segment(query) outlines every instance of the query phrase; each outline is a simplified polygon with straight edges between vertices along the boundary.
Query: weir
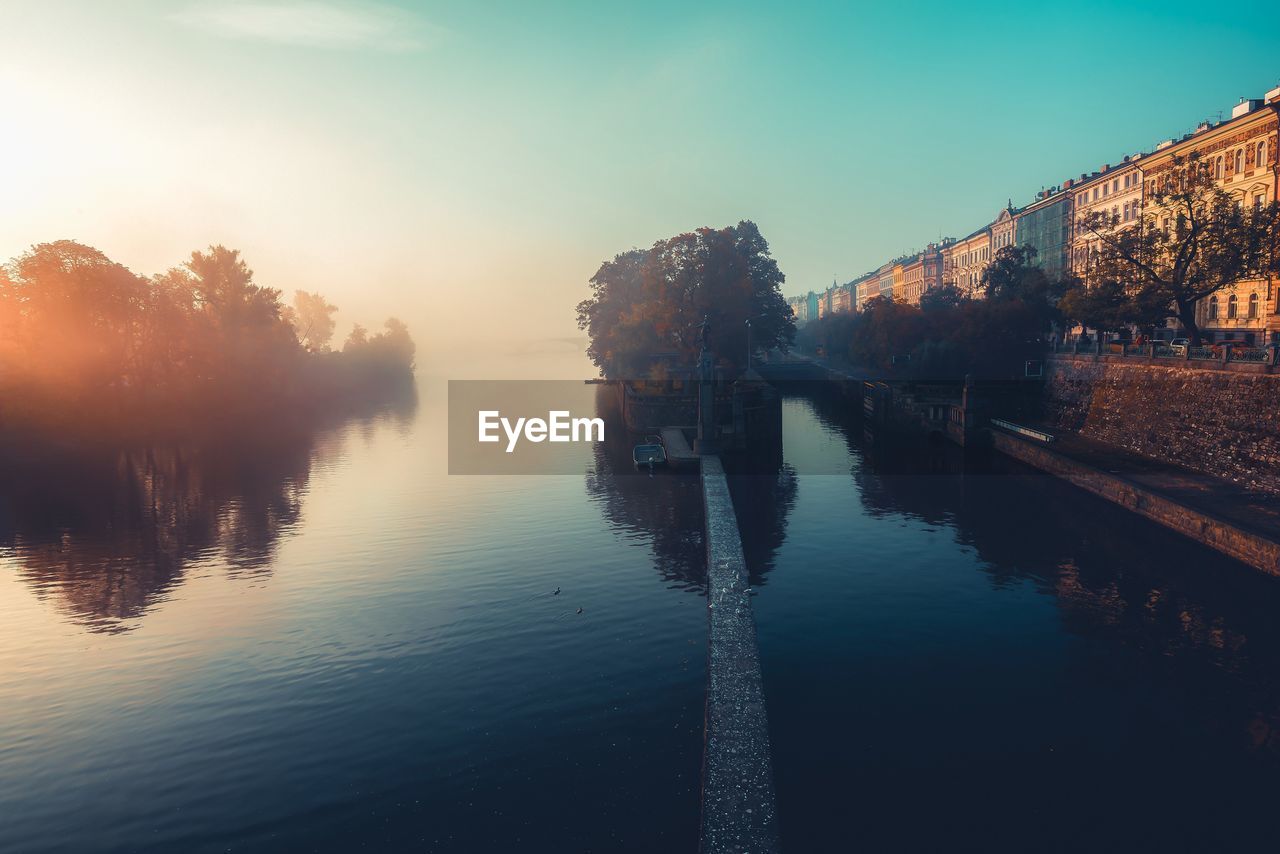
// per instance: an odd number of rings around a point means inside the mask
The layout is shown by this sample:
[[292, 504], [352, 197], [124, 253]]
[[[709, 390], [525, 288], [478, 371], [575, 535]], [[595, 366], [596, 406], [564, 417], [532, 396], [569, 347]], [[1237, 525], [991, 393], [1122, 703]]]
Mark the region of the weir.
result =
[[700, 844], [702, 854], [737, 852], [775, 852], [780, 851], [769, 736], [756, 634], [740, 534], [722, 462], [717, 455], [703, 455], [700, 462], [705, 514], [709, 640], [709, 682], [706, 706]]

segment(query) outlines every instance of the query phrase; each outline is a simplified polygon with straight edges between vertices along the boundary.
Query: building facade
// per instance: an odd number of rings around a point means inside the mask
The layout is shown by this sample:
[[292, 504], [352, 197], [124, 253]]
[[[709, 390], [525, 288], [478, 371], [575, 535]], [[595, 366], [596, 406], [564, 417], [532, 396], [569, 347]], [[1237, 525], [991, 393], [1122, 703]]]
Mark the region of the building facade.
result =
[[831, 291], [832, 295], [831, 300], [833, 313], [848, 313], [854, 311], [849, 285], [841, 285], [833, 283]]
[[1014, 245], [1035, 249], [1033, 261], [1041, 267], [1050, 280], [1060, 280], [1069, 272], [1068, 255], [1071, 242], [1072, 209], [1070, 192], [1055, 187], [1037, 194], [1036, 200], [1018, 213], [1015, 219], [1014, 234]]
[[992, 258], [990, 225], [982, 228], [961, 239], [957, 240], [952, 249], [952, 273], [954, 286], [964, 295], [971, 298], [981, 295], [981, 275]]
[[894, 271], [894, 262], [888, 262], [879, 269], [877, 277], [878, 283], [878, 292], [877, 296], [889, 299], [893, 299]]
[[[1144, 213], [1161, 214], [1152, 210], [1154, 190], [1177, 159], [1197, 158], [1213, 176], [1213, 180], [1242, 206], [1259, 206], [1277, 200], [1280, 189], [1280, 90], [1279, 85], [1257, 99], [1242, 99], [1226, 121], [1206, 122], [1181, 139], [1163, 141], [1149, 154], [1133, 155], [1039, 193], [1031, 204], [1019, 209], [1009, 203], [992, 222], [960, 239], [948, 238], [920, 253], [898, 258], [853, 281], [807, 297], [807, 312], [802, 311], [799, 300], [792, 304], [798, 318], [814, 319], [834, 311], [859, 311], [873, 298], [886, 297], [916, 305], [931, 288], [950, 284], [969, 297], [981, 297], [981, 277], [998, 251], [1012, 245], [1035, 249], [1035, 260], [1051, 280], [1061, 280], [1074, 273], [1087, 283], [1100, 239], [1080, 222], [1092, 213], [1103, 213], [1123, 227], [1141, 222]], [[1243, 340], [1249, 343], [1280, 332], [1280, 285], [1268, 277], [1243, 281], [1201, 302], [1197, 309], [1199, 326], [1210, 340]]]
[[1141, 166], [1141, 155], [1125, 156], [1122, 163], [1114, 166], [1107, 164], [1093, 174], [1082, 174], [1078, 180], [1066, 182], [1072, 199], [1071, 247], [1069, 257], [1070, 270], [1087, 285], [1092, 264], [1096, 257], [1100, 240], [1099, 236], [1084, 224], [1095, 214], [1103, 214], [1123, 229], [1139, 223], [1142, 214], [1144, 181]]
[[1003, 248], [1015, 245], [1015, 227], [1016, 221], [1015, 216], [1017, 212], [1011, 202], [999, 214], [990, 227], [991, 231], [991, 251], [992, 257]]
[[854, 288], [855, 306], [855, 311], [861, 311], [869, 300], [879, 295], [879, 277], [877, 271], [872, 271], [854, 280], [852, 284]]
[[[1150, 204], [1146, 207], [1161, 222], [1174, 216], [1163, 217], [1152, 198], [1175, 165], [1175, 159], [1196, 159], [1206, 167], [1216, 184], [1243, 207], [1264, 205], [1277, 198], [1277, 130], [1280, 125], [1280, 86], [1261, 99], [1244, 99], [1232, 111], [1231, 118], [1216, 124], [1204, 123], [1193, 133], [1177, 141], [1166, 141], [1144, 160], [1144, 193]], [[1236, 340], [1260, 344], [1271, 332], [1280, 332], [1275, 284], [1266, 277], [1242, 281], [1202, 301], [1197, 307], [1197, 323], [1207, 338], [1214, 341]]]
[[909, 258], [903, 265], [903, 302], [914, 305], [919, 305], [923, 295], [929, 291], [940, 286], [942, 282], [942, 248], [937, 244], [929, 244], [925, 250]]

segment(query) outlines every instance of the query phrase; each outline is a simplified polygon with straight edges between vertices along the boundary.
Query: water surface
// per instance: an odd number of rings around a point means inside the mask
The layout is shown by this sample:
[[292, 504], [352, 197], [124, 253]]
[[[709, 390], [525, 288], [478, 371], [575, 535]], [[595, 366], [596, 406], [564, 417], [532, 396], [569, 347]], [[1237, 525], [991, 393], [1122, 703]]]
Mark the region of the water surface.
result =
[[449, 477], [441, 470], [437, 443], [442, 386], [427, 382], [418, 410], [388, 412], [269, 442], [249, 440], [211, 448], [145, 448], [6, 479], [0, 504], [0, 709], [0, 851], [661, 850], [696, 838], [705, 655], [697, 480], [640, 477], [606, 453], [583, 449], [581, 474], [555, 477]]
[[[1270, 850], [1278, 841], [1273, 811], [1280, 789], [1280, 593], [1273, 580], [1059, 482], [1000, 460], [966, 466], [944, 447], [878, 452], [846, 410], [820, 395], [787, 399], [784, 412], [784, 478], [794, 489], [781, 547], [752, 549], [749, 560], [764, 582], [755, 601], [784, 838], [792, 850], [1013, 851]], [[737, 494], [759, 492], [759, 483], [745, 483]]]
[[[279, 435], [38, 461], [0, 483], [0, 851], [695, 851], [706, 655], [700, 489], [694, 477], [635, 475], [625, 439], [581, 451], [576, 475], [454, 478], [444, 474], [442, 381], [426, 377], [416, 401]], [[889, 454], [866, 444], [849, 410], [819, 395], [792, 395], [785, 400], [783, 463], [768, 476], [735, 479], [735, 499], [753, 579], [783, 836], [788, 850], [1253, 850], [1273, 847], [1280, 750], [1280, 639], [1277, 586], [1210, 552], [1045, 477], [923, 446]]]

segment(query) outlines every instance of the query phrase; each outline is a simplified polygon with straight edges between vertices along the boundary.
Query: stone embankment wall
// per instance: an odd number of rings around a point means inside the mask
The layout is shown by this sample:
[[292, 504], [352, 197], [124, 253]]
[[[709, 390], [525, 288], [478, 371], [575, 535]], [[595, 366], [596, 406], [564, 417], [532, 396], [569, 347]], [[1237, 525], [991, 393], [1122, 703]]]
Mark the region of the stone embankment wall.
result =
[[1163, 461], [1175, 463], [1258, 490], [1280, 495], [1280, 374], [1201, 370], [1182, 365], [1168, 367], [1083, 358], [1055, 357], [1047, 360], [1043, 415], [1050, 424]]
[[1196, 510], [1118, 475], [1098, 470], [1078, 461], [1055, 453], [1048, 447], [994, 430], [991, 438], [996, 449], [1025, 463], [1055, 475], [1083, 489], [1154, 521], [1271, 575], [1280, 576], [1280, 544], [1267, 537]]

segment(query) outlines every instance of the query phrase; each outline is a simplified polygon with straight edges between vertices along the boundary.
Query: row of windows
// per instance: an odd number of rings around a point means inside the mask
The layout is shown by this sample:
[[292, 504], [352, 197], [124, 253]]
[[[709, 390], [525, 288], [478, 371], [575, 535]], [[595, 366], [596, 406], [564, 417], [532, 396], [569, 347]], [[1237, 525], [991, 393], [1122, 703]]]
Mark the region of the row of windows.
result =
[[[1255, 143], [1237, 148], [1232, 152], [1219, 155], [1210, 162], [1203, 163], [1203, 168], [1210, 172], [1214, 180], [1223, 181], [1229, 168], [1233, 176], [1240, 176], [1249, 165], [1255, 169], [1265, 166], [1267, 161], [1267, 140], [1262, 140]], [[1167, 186], [1163, 178], [1147, 181], [1147, 193], [1153, 194]]]
[[[1232, 154], [1228, 155], [1229, 160], [1224, 160], [1224, 155], [1219, 155], [1213, 162], [1213, 175], [1215, 179], [1220, 180], [1224, 178], [1224, 167], [1228, 165], [1233, 166], [1233, 173], [1238, 175], [1244, 171], [1247, 164], [1246, 147], [1237, 148]], [[1253, 146], [1253, 158], [1252, 165], [1256, 168], [1265, 165], [1267, 156], [1266, 140], [1261, 140]]]
[[[1135, 221], [1139, 218], [1141, 211], [1141, 203], [1135, 200], [1120, 206], [1111, 206], [1111, 216], [1123, 223]], [[1252, 201], [1255, 210], [1260, 209], [1267, 204], [1267, 195], [1265, 190], [1253, 194]], [[1167, 235], [1172, 225], [1170, 217], [1166, 216], [1161, 221], [1161, 227]], [[1246, 203], [1246, 196], [1242, 195], [1237, 198], [1237, 204], [1242, 208]], [[1081, 227], [1082, 234], [1087, 230]], [[1082, 217], [1081, 223], [1085, 222]]]
[[969, 252], [963, 253], [957, 257], [956, 265], [962, 267], [972, 266], [977, 263], [981, 263], [989, 260], [991, 250], [989, 245]]
[[[1117, 177], [1108, 182], [1104, 182], [1100, 185], [1092, 188], [1091, 201], [1097, 201], [1101, 198], [1105, 198], [1112, 193], [1119, 193], [1121, 189], [1121, 178]], [[1137, 173], [1131, 172], [1123, 176], [1123, 188], [1127, 190], [1140, 184], [1141, 180]]]
[[[1246, 318], [1251, 319], [1257, 319], [1259, 310], [1259, 294], [1251, 293], [1248, 298]], [[1238, 318], [1239, 302], [1237, 295], [1233, 294], [1227, 298], [1226, 317], [1230, 319]], [[1220, 305], [1218, 296], [1214, 295], [1209, 298], [1208, 307], [1208, 313], [1209, 319], [1214, 320], [1218, 319]]]

